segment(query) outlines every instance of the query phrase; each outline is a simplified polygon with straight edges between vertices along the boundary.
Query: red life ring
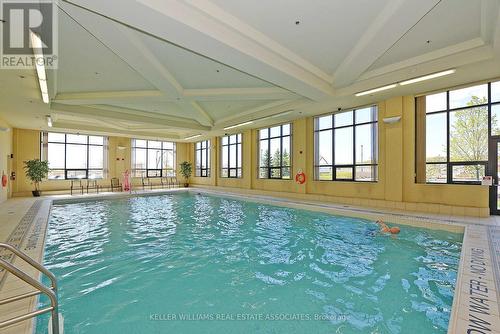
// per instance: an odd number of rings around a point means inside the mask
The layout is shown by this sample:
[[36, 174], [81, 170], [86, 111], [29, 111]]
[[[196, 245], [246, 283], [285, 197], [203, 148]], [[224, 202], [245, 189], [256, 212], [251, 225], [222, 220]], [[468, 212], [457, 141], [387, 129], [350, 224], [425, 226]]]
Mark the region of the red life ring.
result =
[[7, 185], [8, 180], [6, 175], [4, 173], [2, 176], [2, 187], [6, 187]]
[[299, 184], [304, 184], [306, 181], [306, 175], [301, 171], [303, 170], [299, 170], [295, 177], [295, 181]]

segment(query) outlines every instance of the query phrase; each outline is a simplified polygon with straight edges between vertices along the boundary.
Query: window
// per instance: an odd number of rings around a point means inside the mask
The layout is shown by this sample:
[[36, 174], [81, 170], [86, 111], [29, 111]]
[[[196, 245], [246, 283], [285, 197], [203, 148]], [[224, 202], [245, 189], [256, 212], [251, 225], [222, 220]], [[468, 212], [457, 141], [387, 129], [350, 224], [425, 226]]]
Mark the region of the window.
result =
[[488, 145], [489, 133], [493, 136], [500, 135], [499, 117], [500, 113], [500, 86], [497, 82], [477, 85], [420, 97], [416, 98], [417, 136], [417, 182], [438, 183], [466, 183], [479, 184], [486, 173], [488, 162]]
[[132, 139], [132, 150], [131, 154], [132, 170], [132, 177], [171, 177], [176, 175], [176, 145], [174, 142], [156, 141], [136, 139]]
[[221, 146], [221, 177], [226, 178], [242, 178], [242, 134], [233, 134], [235, 135], [226, 136], [222, 137]]
[[285, 124], [269, 128], [261, 129], [259, 132], [259, 177], [266, 179], [291, 179], [291, 124]]
[[61, 179], [98, 179], [105, 178], [107, 159], [107, 137], [49, 132], [41, 132], [41, 159], [49, 161], [49, 170], [48, 178], [54, 180]]
[[204, 141], [200, 141], [195, 144], [195, 176], [200, 177], [210, 177], [210, 140], [206, 140]]
[[315, 179], [333, 181], [377, 181], [377, 154], [378, 150], [377, 127], [377, 106], [373, 106], [365, 108], [352, 110], [315, 118]]

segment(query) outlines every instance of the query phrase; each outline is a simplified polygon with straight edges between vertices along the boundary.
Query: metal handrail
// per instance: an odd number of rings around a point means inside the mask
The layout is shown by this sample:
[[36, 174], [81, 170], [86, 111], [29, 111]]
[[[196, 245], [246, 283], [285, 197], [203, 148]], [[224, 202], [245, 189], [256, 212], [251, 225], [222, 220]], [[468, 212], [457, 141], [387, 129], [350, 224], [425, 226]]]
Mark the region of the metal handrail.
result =
[[49, 277], [51, 281], [51, 286], [50, 288], [44, 285], [10, 263], [0, 258], [0, 267], [2, 267], [37, 290], [13, 297], [0, 301], [0, 305], [37, 295], [43, 292], [50, 300], [50, 307], [34, 311], [0, 322], [0, 328], [6, 327], [27, 319], [49, 312], [51, 312], [52, 318], [52, 334], [59, 334], [59, 319], [58, 310], [57, 287], [57, 282], [54, 275], [44, 267], [30, 257], [19, 250], [8, 244], [0, 243], [0, 247], [8, 249], [20, 257], [32, 266], [40, 271]]
[[6, 243], [0, 243], [0, 248], [4, 248], [10, 251], [21, 258], [22, 259], [36, 269], [44, 274], [50, 279], [51, 283], [51, 287], [57, 294], [57, 280], [54, 274], [49, 271], [45, 267], [23, 252], [11, 245]]

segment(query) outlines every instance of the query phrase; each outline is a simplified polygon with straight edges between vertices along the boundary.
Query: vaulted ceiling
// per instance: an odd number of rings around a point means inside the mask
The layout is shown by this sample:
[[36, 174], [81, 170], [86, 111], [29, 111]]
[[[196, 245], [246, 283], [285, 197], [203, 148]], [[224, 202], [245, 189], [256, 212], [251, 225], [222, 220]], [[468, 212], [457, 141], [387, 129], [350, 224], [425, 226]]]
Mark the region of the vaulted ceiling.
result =
[[[2, 70], [0, 77], [0, 116], [17, 128], [47, 129], [45, 115], [51, 115], [55, 130], [75, 131], [178, 140], [197, 134], [205, 136], [224, 133], [223, 127], [254, 120], [253, 127], [375, 102], [394, 95], [413, 94], [500, 76], [500, 5], [498, 0], [366, 0], [340, 1], [276, 0], [259, 2], [244, 0], [122, 0], [109, 1], [90, 0], [61, 0], [58, 6], [58, 68], [48, 72], [50, 104], [42, 104], [35, 71]], [[361, 97], [353, 96], [357, 92], [450, 68], [458, 69], [454, 75]]]

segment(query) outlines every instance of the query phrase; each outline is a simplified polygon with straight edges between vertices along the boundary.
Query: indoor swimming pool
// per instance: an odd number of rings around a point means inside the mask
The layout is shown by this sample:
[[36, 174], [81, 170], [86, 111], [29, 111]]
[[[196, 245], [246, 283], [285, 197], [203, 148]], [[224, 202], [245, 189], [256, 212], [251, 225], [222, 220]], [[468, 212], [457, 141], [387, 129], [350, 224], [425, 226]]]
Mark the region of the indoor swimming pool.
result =
[[[79, 202], [55, 203], [52, 208], [46, 242], [44, 264], [58, 277], [60, 310], [64, 317], [65, 333], [365, 333], [446, 333], [451, 309], [463, 235], [444, 231], [402, 226], [400, 235], [394, 236], [380, 234], [374, 221], [269, 205], [231, 198], [183, 192], [182, 193]], [[37, 333], [46, 333], [48, 317], [42, 317], [37, 324]]]

